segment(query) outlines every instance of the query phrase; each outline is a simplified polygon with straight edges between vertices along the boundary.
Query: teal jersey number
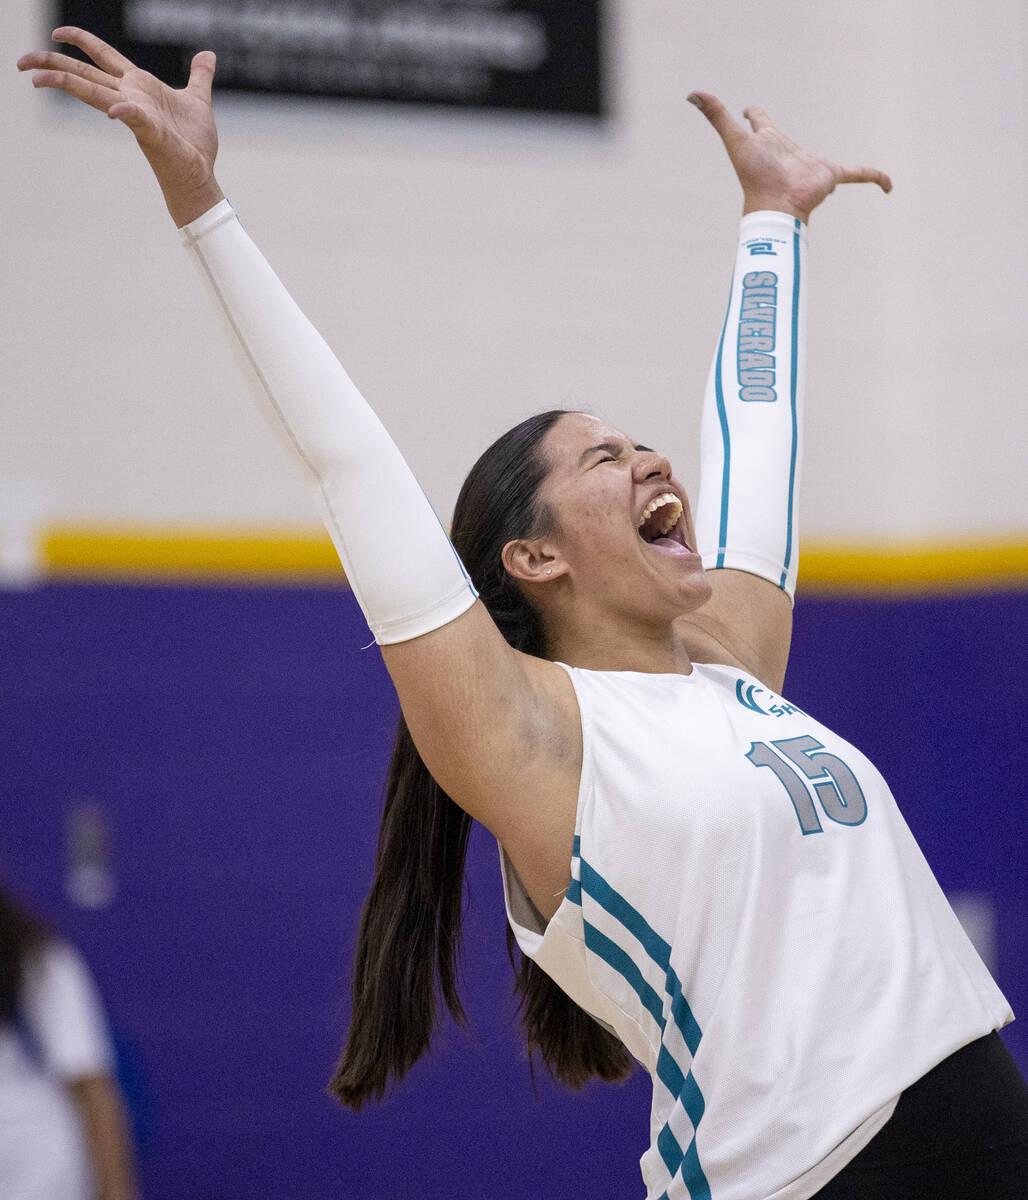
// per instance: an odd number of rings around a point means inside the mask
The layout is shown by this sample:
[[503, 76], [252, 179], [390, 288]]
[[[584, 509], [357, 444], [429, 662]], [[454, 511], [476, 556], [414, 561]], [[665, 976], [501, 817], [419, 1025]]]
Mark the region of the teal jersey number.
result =
[[763, 742], [754, 742], [746, 756], [755, 766], [771, 768], [788, 792], [804, 835], [823, 831], [815, 802], [815, 796], [826, 816], [837, 823], [852, 826], [861, 824], [867, 816], [866, 799], [854, 774], [840, 758], [825, 750], [823, 745], [810, 735], [774, 741], [769, 745]]

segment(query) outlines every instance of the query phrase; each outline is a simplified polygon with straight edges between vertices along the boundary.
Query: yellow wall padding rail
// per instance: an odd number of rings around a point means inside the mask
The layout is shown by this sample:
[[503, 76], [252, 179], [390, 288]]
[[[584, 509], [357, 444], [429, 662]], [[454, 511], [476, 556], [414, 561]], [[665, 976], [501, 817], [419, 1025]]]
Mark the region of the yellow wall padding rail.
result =
[[[346, 582], [332, 546], [325, 535], [307, 530], [225, 530], [166, 528], [94, 527], [55, 525], [42, 531], [37, 549], [37, 574], [41, 578], [186, 582], [316, 583], [340, 585]], [[964, 542], [836, 545], [809, 543], [801, 551], [799, 591], [811, 594], [902, 593], [1028, 589], [1028, 536]]]
[[947, 592], [1028, 589], [1028, 541], [1027, 537], [979, 541], [968, 538], [966, 543], [865, 544], [844, 546], [812, 545], [800, 550], [799, 590], [810, 593], [911, 592]]
[[40, 574], [52, 578], [130, 579], [192, 582], [197, 580], [255, 582], [322, 582], [340, 585], [346, 581], [331, 541], [320, 533], [293, 531], [138, 528], [92, 528], [57, 525], [46, 530], [41, 539]]

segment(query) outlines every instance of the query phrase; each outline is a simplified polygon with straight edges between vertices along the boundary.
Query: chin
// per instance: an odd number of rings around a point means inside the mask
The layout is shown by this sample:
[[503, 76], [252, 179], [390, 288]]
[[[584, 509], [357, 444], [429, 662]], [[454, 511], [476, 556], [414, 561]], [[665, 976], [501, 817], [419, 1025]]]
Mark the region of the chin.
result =
[[711, 598], [713, 590], [711, 582], [705, 572], [701, 570], [699, 577], [690, 581], [689, 585], [683, 600], [683, 604], [677, 615], [681, 616], [695, 611], [707, 603]]

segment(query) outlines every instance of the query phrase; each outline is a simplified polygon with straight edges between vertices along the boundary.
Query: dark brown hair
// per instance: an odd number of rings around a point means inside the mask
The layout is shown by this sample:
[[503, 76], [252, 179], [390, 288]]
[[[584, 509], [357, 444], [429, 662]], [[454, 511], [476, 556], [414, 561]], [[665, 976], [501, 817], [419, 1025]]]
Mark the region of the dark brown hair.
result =
[[50, 937], [49, 931], [43, 923], [19, 905], [12, 895], [0, 884], [0, 1025], [16, 1020], [19, 997], [23, 983], [25, 966], [28, 956], [43, 945]]
[[[374, 881], [362, 912], [352, 976], [352, 1013], [348, 1039], [329, 1090], [353, 1109], [383, 1097], [391, 1079], [400, 1080], [428, 1049], [439, 1019], [439, 995], [458, 1024], [467, 1024], [457, 985], [464, 893], [464, 870], [471, 820], [435, 782], [419, 756], [401, 714], [387, 778]], [[525, 420], [493, 442], [470, 471], [457, 500], [450, 536], [496, 626], [515, 649], [543, 658], [545, 649], [542, 622], [500, 560], [503, 546], [513, 539], [539, 536], [552, 528], [552, 518], [537, 497], [548, 470], [540, 442], [566, 412], [553, 409]], [[507, 941], [530, 1055], [538, 1050], [552, 1075], [570, 1087], [581, 1087], [594, 1076], [610, 1081], [626, 1078], [633, 1062], [622, 1044], [575, 1005], [554, 982], [519, 951], [508, 928]]]

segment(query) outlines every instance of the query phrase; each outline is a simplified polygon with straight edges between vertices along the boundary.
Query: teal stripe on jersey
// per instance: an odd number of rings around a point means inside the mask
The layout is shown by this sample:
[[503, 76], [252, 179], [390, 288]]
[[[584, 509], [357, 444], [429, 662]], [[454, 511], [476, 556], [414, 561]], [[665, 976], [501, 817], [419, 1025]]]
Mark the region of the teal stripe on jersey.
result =
[[581, 897], [581, 883], [574, 875], [574, 870], [575, 862], [579, 860], [580, 854], [580, 846], [581, 840], [579, 835], [575, 834], [573, 841], [572, 874], [572, 878], [566, 894], [568, 899], [580, 906], [582, 902]]
[[691, 1071], [685, 1081], [683, 1091], [679, 1098], [695, 1129], [705, 1113], [705, 1100]]
[[793, 539], [793, 516], [798, 447], [797, 395], [798, 368], [797, 364], [799, 333], [800, 259], [801, 222], [796, 218], [794, 227], [793, 250], [794, 276], [792, 302], [791, 370], [790, 390], [792, 426], [792, 434], [788, 500], [786, 541], [783, 570], [780, 581], [780, 588], [785, 588], [792, 557]]
[[638, 940], [649, 956], [665, 973], [669, 970], [671, 946], [655, 932], [642, 915], [607, 883], [585, 860], [581, 860], [581, 879], [583, 889]]
[[705, 1101], [692, 1073], [683, 1077], [679, 1066], [663, 1045], [657, 1062], [657, 1074], [671, 1093], [676, 1096], [692, 1123], [694, 1132], [688, 1148], [683, 1152], [668, 1123], [664, 1125], [657, 1139], [658, 1149], [671, 1178], [680, 1171], [693, 1200], [709, 1200], [710, 1194], [709, 1184], [701, 1167], [696, 1146], [696, 1131], [705, 1111]]
[[696, 1055], [702, 1035], [699, 1026], [683, 993], [681, 984], [675, 972], [669, 966], [667, 987], [672, 1001], [671, 1008], [673, 1019], [692, 1055]]
[[662, 1043], [656, 1066], [656, 1073], [672, 1096], [679, 1096], [685, 1085], [685, 1077], [678, 1063]]
[[734, 292], [734, 273], [726, 313], [715, 361], [715, 391], [716, 405], [721, 429], [723, 446], [723, 464], [720, 514], [716, 566], [721, 569], [724, 565], [725, 549], [727, 542], [727, 530], [730, 484], [730, 462], [731, 458], [730, 435], [723, 393], [722, 374], [722, 363], [724, 343]]
[[711, 1189], [700, 1164], [694, 1136], [684, 1156], [681, 1171], [692, 1200], [711, 1200]]
[[614, 971], [623, 977], [636, 993], [640, 1001], [656, 1022], [663, 1034], [665, 1026], [662, 1001], [655, 990], [648, 984], [638, 967], [627, 953], [586, 920], [584, 924], [586, 947], [611, 966]]
[[[587, 920], [582, 913], [586, 947], [598, 956], [628, 983], [660, 1029], [661, 1045], [656, 1064], [656, 1076], [684, 1110], [693, 1126], [693, 1138], [684, 1152], [667, 1122], [658, 1135], [657, 1147], [671, 1177], [680, 1171], [692, 1200], [710, 1200], [710, 1187], [700, 1164], [695, 1142], [695, 1132], [705, 1112], [705, 1100], [692, 1072], [685, 1074], [663, 1042], [666, 1026], [663, 1000], [646, 980], [631, 956]], [[666, 996], [670, 1001], [670, 1013], [690, 1053], [695, 1054], [703, 1035], [684, 996], [681, 984], [670, 963], [671, 946], [656, 933], [638, 910], [614, 889], [581, 855], [580, 839], [576, 834], [572, 852], [579, 868], [579, 879], [573, 879], [567, 896], [581, 906], [583, 891], [631, 934], [665, 975]]]
[[[575, 902], [581, 903], [580, 895], [583, 890], [635, 937], [650, 958], [665, 975], [667, 993], [671, 1000], [672, 1016], [690, 1052], [695, 1055], [702, 1035], [699, 1027], [684, 996], [681, 984], [670, 964], [671, 946], [656, 933], [641, 914], [606, 882], [601, 875], [584, 860], [579, 857], [580, 873], [580, 887], [576, 893]], [[660, 1024], [663, 1031], [664, 1022], [661, 1018]]]
[[657, 1147], [667, 1169], [669, 1176], [673, 1179], [685, 1157], [682, 1149], [669, 1126], [665, 1125], [658, 1135], [657, 1140]]
[[692, 1073], [684, 1076], [679, 1065], [664, 1045], [662, 1045], [657, 1064], [657, 1073], [671, 1094], [678, 1098], [695, 1129], [705, 1112], [705, 1101]]
[[[700, 1166], [694, 1137], [687, 1150], [681, 1156], [680, 1166], [683, 1180], [689, 1192], [690, 1200], [711, 1200], [711, 1192], [709, 1184]], [[669, 1194], [665, 1189], [659, 1200], [670, 1200]], [[677, 1147], [677, 1143], [671, 1134], [671, 1140]], [[673, 1178], [678, 1168], [671, 1172]]]

